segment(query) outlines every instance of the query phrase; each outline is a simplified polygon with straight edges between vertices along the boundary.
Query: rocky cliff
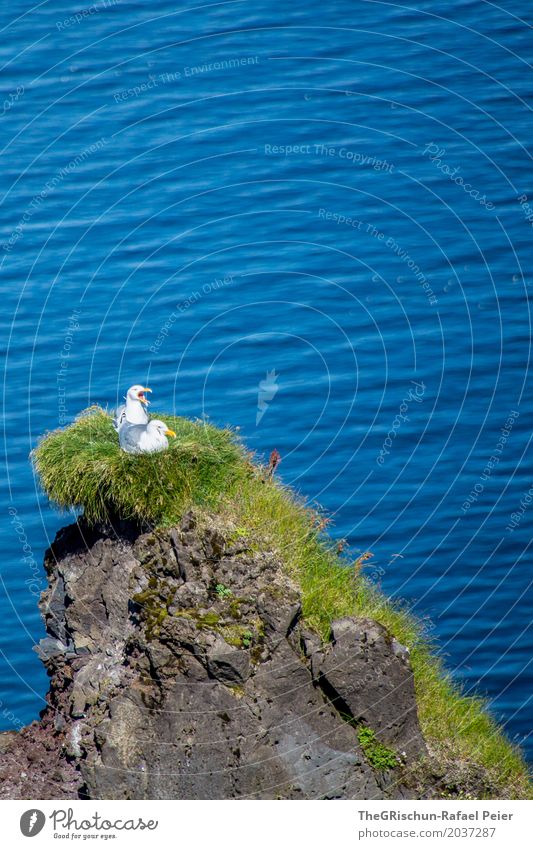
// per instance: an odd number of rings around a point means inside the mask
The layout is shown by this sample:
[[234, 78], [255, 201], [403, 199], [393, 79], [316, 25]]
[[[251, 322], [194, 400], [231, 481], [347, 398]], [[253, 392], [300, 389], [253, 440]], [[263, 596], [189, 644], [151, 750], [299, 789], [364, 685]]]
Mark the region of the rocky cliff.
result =
[[18, 733], [0, 734], [0, 779], [3, 798], [311, 799], [394, 798], [416, 795], [408, 778], [411, 767], [425, 758], [426, 746], [419, 728], [409, 652], [380, 625], [368, 619], [345, 618], [332, 623], [330, 642], [324, 643], [302, 622], [299, 592], [274, 555], [250, 550], [246, 539], [229, 540], [213, 527], [200, 530], [192, 513], [177, 528], [157, 533], [121, 522], [91, 529], [82, 521], [61, 531], [44, 559], [50, 585], [39, 602], [48, 634], [37, 649], [50, 675], [48, 706], [41, 718]]

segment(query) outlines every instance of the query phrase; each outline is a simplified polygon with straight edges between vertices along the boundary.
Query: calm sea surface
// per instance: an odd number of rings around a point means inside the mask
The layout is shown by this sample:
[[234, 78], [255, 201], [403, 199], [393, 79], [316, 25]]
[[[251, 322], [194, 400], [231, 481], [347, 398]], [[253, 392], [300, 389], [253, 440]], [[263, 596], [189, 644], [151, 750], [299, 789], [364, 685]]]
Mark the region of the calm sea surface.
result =
[[374, 0], [294, 0], [289, 4], [244, 0], [183, 6], [100, 0], [84, 5], [58, 2], [10, 2], [2, 10], [0, 272], [2, 292], [5, 495], [0, 584], [0, 725], [7, 730], [38, 717], [48, 680], [31, 646], [44, 635], [35, 601], [44, 584], [42, 555], [56, 531], [71, 518], [59, 515], [41, 494], [27, 457], [41, 433], [68, 421], [90, 403], [113, 405], [133, 382], [150, 382], [156, 408], [239, 427], [249, 446], [263, 455], [278, 448], [283, 479], [334, 514], [333, 533], [357, 551], [372, 550], [372, 572], [389, 595], [406, 598], [436, 636], [449, 668], [469, 691], [485, 695], [511, 736], [532, 750], [531, 534], [533, 511], [530, 289], [533, 193], [529, 152], [532, 48], [530, 2], [416, 3], [416, 7]]

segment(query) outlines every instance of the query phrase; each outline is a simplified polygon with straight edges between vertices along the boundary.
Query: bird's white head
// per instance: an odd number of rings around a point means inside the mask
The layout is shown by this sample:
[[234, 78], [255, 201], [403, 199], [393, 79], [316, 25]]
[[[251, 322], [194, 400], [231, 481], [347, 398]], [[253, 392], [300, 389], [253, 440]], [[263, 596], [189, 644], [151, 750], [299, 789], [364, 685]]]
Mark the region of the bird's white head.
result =
[[133, 385], [127, 390], [126, 398], [131, 401], [138, 401], [147, 406], [149, 403], [148, 399], [145, 397], [145, 393], [153, 391], [149, 387], [145, 387], [141, 385]]
[[176, 434], [173, 430], [169, 429], [165, 422], [158, 420], [153, 419], [149, 421], [147, 428], [152, 431], [155, 431], [161, 435], [176, 437]]

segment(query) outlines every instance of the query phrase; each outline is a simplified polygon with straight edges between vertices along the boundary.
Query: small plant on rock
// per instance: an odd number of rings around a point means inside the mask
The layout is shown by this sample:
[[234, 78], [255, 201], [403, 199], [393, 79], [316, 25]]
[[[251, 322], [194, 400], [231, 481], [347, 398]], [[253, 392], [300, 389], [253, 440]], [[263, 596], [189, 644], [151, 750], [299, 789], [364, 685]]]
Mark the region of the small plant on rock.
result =
[[378, 741], [376, 734], [372, 729], [366, 726], [361, 726], [358, 732], [358, 739], [362, 749], [369, 764], [375, 769], [381, 771], [389, 769], [393, 769], [398, 766], [399, 761], [395, 752]]
[[215, 590], [220, 599], [223, 600], [231, 596], [232, 596], [232, 591], [223, 584], [216, 584]]
[[253, 638], [253, 633], [250, 631], [246, 631], [242, 636], [242, 637], [241, 641], [244, 648], [248, 648], [251, 646]]

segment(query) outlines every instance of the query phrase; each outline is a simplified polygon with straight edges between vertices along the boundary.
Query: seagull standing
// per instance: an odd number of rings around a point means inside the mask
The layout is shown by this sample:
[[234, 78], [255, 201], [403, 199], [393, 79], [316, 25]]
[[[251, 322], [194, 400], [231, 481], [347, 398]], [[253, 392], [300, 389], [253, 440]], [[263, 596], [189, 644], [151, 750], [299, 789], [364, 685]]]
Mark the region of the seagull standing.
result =
[[119, 431], [119, 441], [121, 449], [127, 453], [133, 454], [146, 453], [152, 453], [164, 451], [169, 447], [167, 436], [176, 437], [176, 433], [167, 427], [167, 426], [162, 420], [149, 420], [147, 424], [131, 424], [128, 422], [123, 423]]
[[125, 422], [136, 425], [146, 425], [149, 421], [149, 417], [146, 408], [149, 403], [145, 396], [145, 392], [152, 392], [150, 388], [139, 385], [134, 385], [129, 388], [125, 397], [126, 403], [117, 408], [113, 422], [114, 428], [118, 433]]

